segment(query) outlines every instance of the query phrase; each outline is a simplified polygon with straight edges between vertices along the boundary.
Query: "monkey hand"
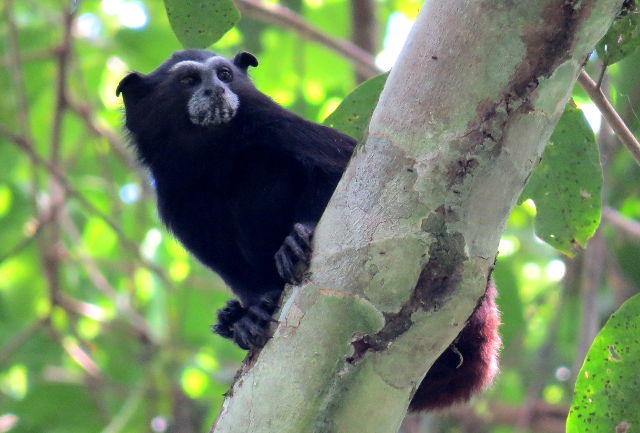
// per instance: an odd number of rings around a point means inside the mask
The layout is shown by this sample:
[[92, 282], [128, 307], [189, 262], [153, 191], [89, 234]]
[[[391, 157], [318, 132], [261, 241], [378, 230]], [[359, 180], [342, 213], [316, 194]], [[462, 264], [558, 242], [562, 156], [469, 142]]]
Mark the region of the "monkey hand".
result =
[[261, 297], [257, 303], [246, 308], [242, 306], [240, 302], [236, 300], [229, 301], [226, 306], [217, 313], [218, 319], [218, 323], [211, 327], [214, 332], [226, 338], [232, 339], [239, 346], [246, 350], [257, 349], [263, 347], [271, 336], [269, 328], [269, 324], [276, 321], [271, 317], [277, 307], [280, 294], [279, 290], [273, 292], [269, 292]]
[[308, 267], [312, 252], [311, 241], [315, 227], [315, 223], [295, 223], [292, 232], [286, 237], [282, 245], [275, 255], [275, 261], [277, 270], [280, 276], [287, 282], [291, 284], [299, 284], [302, 280], [304, 273]]

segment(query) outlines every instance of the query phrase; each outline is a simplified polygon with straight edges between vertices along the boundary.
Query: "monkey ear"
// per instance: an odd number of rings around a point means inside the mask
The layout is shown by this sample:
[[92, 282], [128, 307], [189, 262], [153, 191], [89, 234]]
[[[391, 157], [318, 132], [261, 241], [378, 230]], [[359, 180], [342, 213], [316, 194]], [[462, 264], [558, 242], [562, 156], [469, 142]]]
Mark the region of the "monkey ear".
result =
[[137, 72], [131, 72], [121, 80], [116, 89], [116, 96], [118, 96], [122, 93], [124, 98], [128, 99], [132, 97], [136, 99], [145, 95], [148, 89], [148, 86], [145, 80], [146, 76]]
[[255, 56], [248, 52], [243, 52], [237, 53], [233, 60], [234, 65], [246, 73], [249, 66], [253, 66], [254, 67], [258, 66], [258, 62]]

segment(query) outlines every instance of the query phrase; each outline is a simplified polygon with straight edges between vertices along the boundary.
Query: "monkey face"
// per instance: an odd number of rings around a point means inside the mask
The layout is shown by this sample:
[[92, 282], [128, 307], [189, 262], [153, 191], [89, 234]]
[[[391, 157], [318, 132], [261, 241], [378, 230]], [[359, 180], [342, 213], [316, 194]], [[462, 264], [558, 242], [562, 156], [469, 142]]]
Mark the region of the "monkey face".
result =
[[248, 66], [257, 66], [257, 61], [251, 53], [240, 52], [231, 60], [204, 50], [187, 50], [177, 52], [148, 76], [135, 72], [129, 74], [120, 82], [115, 95], [123, 94], [125, 104], [128, 129], [135, 133], [145, 129], [145, 125], [157, 125], [158, 121], [175, 125], [184, 121], [198, 128], [212, 128], [229, 123], [238, 112], [240, 101], [237, 91], [252, 85], [247, 76]]
[[206, 127], [224, 124], [232, 120], [236, 113], [239, 105], [239, 99], [232, 89], [231, 83], [234, 79], [234, 72], [229, 61], [221, 56], [213, 56], [202, 62], [187, 60], [181, 61], [172, 66], [169, 71], [173, 81], [190, 95], [187, 104], [187, 109], [190, 121], [195, 125]]

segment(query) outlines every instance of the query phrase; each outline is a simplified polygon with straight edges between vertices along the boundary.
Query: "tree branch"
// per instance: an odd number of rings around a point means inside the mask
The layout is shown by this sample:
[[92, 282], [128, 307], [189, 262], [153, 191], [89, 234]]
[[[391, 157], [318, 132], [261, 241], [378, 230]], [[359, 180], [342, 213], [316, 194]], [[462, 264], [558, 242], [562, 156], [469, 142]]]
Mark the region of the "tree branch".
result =
[[[351, 38], [354, 44], [359, 47], [371, 56], [375, 54], [377, 46], [378, 36], [378, 22], [376, 18], [376, 4], [374, 0], [353, 0], [350, 2], [351, 8]], [[357, 82], [359, 83], [371, 77], [365, 74], [357, 73]]]
[[50, 175], [58, 180], [65, 191], [66, 195], [74, 197], [82, 206], [109, 225], [115, 232], [125, 248], [133, 254], [140, 262], [144, 266], [156, 275], [170, 287], [170, 281], [163, 269], [145, 259], [141, 254], [137, 243], [130, 240], [123, 231], [121, 227], [111, 218], [96, 207], [75, 188], [71, 184], [59, 168], [37, 154], [31, 143], [24, 138], [13, 133], [0, 124], [0, 136], [4, 136], [8, 141], [26, 153], [35, 164], [46, 169]]
[[598, 85], [590, 78], [586, 71], [582, 70], [579, 76], [578, 81], [598, 108], [607, 122], [611, 127], [620, 141], [627, 149], [635, 160], [638, 165], [640, 165], [640, 144], [602, 92]]
[[568, 3], [563, 0], [547, 0], [517, 4], [511, 1], [456, 0], [439, 2], [426, 2], [389, 77], [372, 116], [365, 141], [358, 147], [315, 232], [310, 279], [285, 299], [275, 334], [256, 359], [251, 357], [229, 394], [212, 432], [294, 433], [347, 432], [390, 433], [398, 430], [412, 394], [433, 362], [454, 340], [484, 293], [504, 225], [557, 122], [586, 56], [608, 29], [620, 5], [620, 0], [586, 0]]
[[[60, 232], [60, 221], [61, 209], [65, 201], [65, 188], [56, 177], [52, 176], [49, 180], [49, 189], [50, 199], [48, 205], [40, 209], [51, 222], [43, 235], [39, 237], [39, 246], [43, 273], [47, 281], [52, 305], [59, 301], [60, 293], [60, 270], [62, 243]], [[67, 77], [72, 41], [71, 33], [74, 19], [74, 12], [68, 7], [62, 12], [63, 30], [63, 40], [56, 52], [57, 74], [55, 92], [55, 102], [51, 136], [49, 163], [54, 167], [61, 167], [61, 140], [64, 114], [66, 110], [67, 92]]]
[[254, 18], [295, 32], [304, 39], [319, 43], [327, 48], [352, 61], [357, 71], [365, 77], [370, 78], [382, 72], [375, 65], [373, 58], [369, 53], [350, 42], [333, 37], [306, 22], [302, 17], [284, 6], [273, 3], [265, 3], [259, 0], [236, 0], [235, 4], [242, 13]]
[[607, 206], [603, 208], [603, 216], [606, 223], [610, 224], [619, 230], [632, 237], [637, 241], [640, 241], [640, 222], [627, 217], [610, 207]]

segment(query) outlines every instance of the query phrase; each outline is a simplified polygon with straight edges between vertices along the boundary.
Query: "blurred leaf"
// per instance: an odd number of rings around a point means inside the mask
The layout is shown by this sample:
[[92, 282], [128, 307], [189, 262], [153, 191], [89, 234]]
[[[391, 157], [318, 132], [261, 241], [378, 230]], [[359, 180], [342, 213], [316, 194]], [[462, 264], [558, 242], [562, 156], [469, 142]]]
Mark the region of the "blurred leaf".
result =
[[601, 192], [603, 179], [598, 150], [594, 135], [581, 110], [569, 103], [554, 132], [539, 164], [520, 198], [520, 203], [530, 197], [535, 203], [537, 211], [535, 226], [536, 234], [547, 243], [565, 254], [572, 256], [583, 247], [598, 227], [601, 215]]
[[[515, 266], [511, 263], [509, 259], [505, 259], [498, 256], [498, 264], [492, 275], [499, 292], [498, 301], [498, 305], [501, 312], [502, 325], [500, 328], [502, 339], [505, 346], [510, 344], [516, 337], [522, 334], [525, 328], [525, 321], [523, 315], [523, 304], [520, 298], [518, 290], [511, 290], [519, 286], [514, 272]], [[504, 287], [506, 290], [499, 290]]]
[[186, 367], [183, 371], [181, 377], [181, 382], [184, 393], [191, 398], [196, 398], [201, 396], [206, 390], [209, 385], [209, 375], [205, 374], [202, 370], [194, 367]]
[[168, 17], [175, 34], [185, 48], [206, 48], [218, 40], [240, 20], [240, 14], [231, 0], [164, 0]]
[[633, 5], [630, 10], [625, 11], [624, 15], [615, 20], [613, 24], [603, 39], [597, 44], [596, 49], [598, 55], [603, 62], [605, 66], [611, 65], [621, 60], [634, 52], [634, 50], [640, 46], [640, 9]]
[[101, 219], [92, 216], [88, 221], [84, 227], [83, 233], [82, 235], [83, 243], [90, 254], [97, 257], [108, 257], [117, 245], [117, 236], [111, 227]]
[[10, 188], [5, 184], [0, 184], [0, 218], [2, 217], [10, 210], [12, 201], [12, 192]]
[[[360, 139], [385, 81], [382, 75], [344, 99], [354, 86], [354, 71], [351, 62], [296, 32], [247, 17], [230, 29], [235, 19], [220, 20], [213, 9], [229, 2], [202, 2], [204, 14], [193, 1], [169, 0], [165, 3], [142, 0], [148, 17], [143, 27], [127, 27], [123, 15], [130, 0], [79, 2], [72, 36], [73, 54], [66, 83], [71, 101], [82, 101], [88, 112], [65, 111], [61, 131], [61, 169], [80, 195], [108, 216], [119, 228], [117, 234], [73, 195], [66, 195], [64, 210], [82, 234], [80, 246], [66, 227], [61, 227], [60, 251], [68, 251], [60, 268], [60, 291], [76, 300], [85, 317], [52, 304], [51, 283], [41, 261], [50, 241], [47, 224], [32, 238], [37, 221], [42, 217], [38, 203], [50, 197], [50, 173], [42, 167], [33, 167], [27, 154], [0, 136], [0, 257], [7, 256], [0, 264], [0, 349], [3, 355], [0, 401], [3, 413], [14, 413], [19, 420], [10, 433], [79, 433], [109, 431], [127, 433], [176, 429], [176, 406], [196, 424], [211, 424], [222, 404], [223, 395], [246, 353], [228, 339], [212, 335], [208, 328], [230, 296], [221, 279], [194, 258], [160, 226], [153, 190], [145, 173], [131, 165], [112, 144], [125, 144], [122, 101], [114, 96], [116, 83], [130, 70], [148, 73], [183, 45], [205, 47], [218, 38], [213, 50], [229, 57], [240, 49], [254, 51], [261, 64], [250, 72], [259, 89], [309, 120], [323, 119], [342, 104], [329, 123]], [[547, 264], [558, 257], [559, 252], [534, 238], [535, 207], [530, 199], [512, 213], [505, 236], [511, 243], [511, 250], [504, 249], [494, 274], [499, 287], [505, 347], [498, 384], [485, 398], [502, 403], [523, 404], [537, 364], [539, 346], [553, 335], [553, 365], [572, 365], [581, 301], [577, 293], [559, 304], [558, 282], [544, 277]], [[23, 86], [16, 83], [10, 37], [0, 38], [0, 49], [3, 53], [0, 83], [6, 94], [0, 102], [0, 117], [7, 128], [20, 134], [21, 117], [26, 115], [31, 141], [39, 155], [49, 159], [54, 128], [58, 47], [63, 36], [60, 1], [12, 2], [20, 52]], [[608, 203], [632, 219], [640, 218], [640, 190], [636, 180], [640, 173], [626, 152], [613, 152], [608, 169]], [[352, 2], [341, 0], [316, 1], [284, 0], [279, 3], [295, 10], [305, 21], [339, 38], [350, 38]], [[639, 123], [633, 104], [637, 98], [640, 49], [607, 70], [613, 103], [635, 132]], [[611, 229], [604, 234], [626, 280], [640, 282], [639, 247]], [[423, 2], [416, 0], [376, 0], [379, 29], [398, 13], [414, 19]], [[100, 381], [88, 381], [60, 342], [77, 340], [99, 366]], [[124, 186], [139, 185], [138, 201], [119, 199]], [[546, 383], [546, 397], [568, 403], [566, 388], [561, 396], [552, 383]], [[0, 22], [0, 34], [9, 35], [10, 8]], [[21, 114], [19, 97], [24, 87], [27, 112]], [[584, 104], [590, 101], [579, 87], [573, 90]], [[187, 33], [187, 40], [174, 36], [169, 17], [179, 33]], [[184, 391], [193, 397], [176, 400], [174, 391]], [[549, 330], [557, 315], [562, 317], [555, 332]], [[396, 36], [387, 30], [385, 47]], [[622, 28], [622, 43], [627, 43], [623, 23], [615, 23]], [[602, 300], [611, 304], [613, 296], [606, 293]], [[568, 261], [567, 276], [575, 274]], [[381, 31], [377, 46], [383, 50]]]
[[100, 415], [88, 388], [79, 385], [57, 384], [37, 384], [31, 388], [25, 399], [7, 405], [2, 409], [15, 413], [23, 414], [17, 428], [11, 431], [22, 432], [73, 433], [96, 432], [101, 431]]
[[567, 433], [578, 432], [582, 433], [619, 432], [635, 431], [640, 424], [640, 412], [637, 405], [638, 391], [640, 387], [640, 311], [640, 295], [636, 295], [624, 303], [617, 312], [613, 314], [596, 337], [587, 355], [577, 379], [573, 401], [567, 421]]
[[324, 124], [340, 131], [356, 139], [360, 139], [368, 126], [369, 122], [387, 78], [388, 74], [382, 74], [364, 82], [348, 95], [336, 110], [325, 120]]

